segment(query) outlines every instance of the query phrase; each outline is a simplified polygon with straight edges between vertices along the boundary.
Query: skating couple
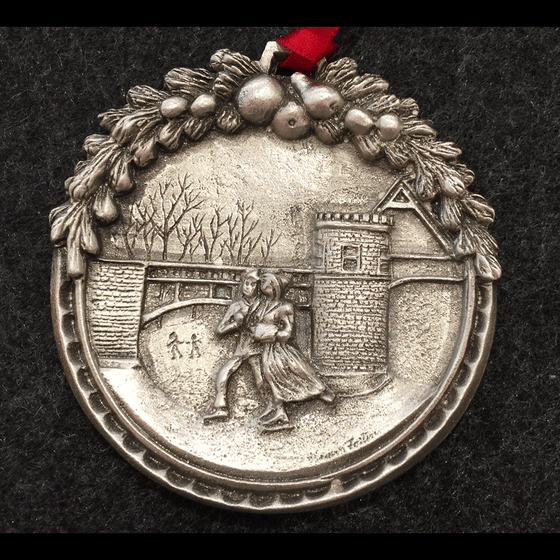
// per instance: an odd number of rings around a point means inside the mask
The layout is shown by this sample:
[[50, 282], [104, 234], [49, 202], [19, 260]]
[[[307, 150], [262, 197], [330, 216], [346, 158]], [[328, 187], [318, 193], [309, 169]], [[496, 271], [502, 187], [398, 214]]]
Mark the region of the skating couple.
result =
[[234, 354], [218, 371], [215, 382], [216, 396], [213, 409], [203, 417], [205, 421], [228, 418], [227, 391], [228, 380], [245, 362], [249, 363], [253, 371], [258, 389], [262, 390], [265, 380], [270, 388], [270, 398], [267, 409], [260, 417], [262, 429], [266, 432], [293, 428], [285, 409], [285, 403], [319, 398], [329, 403], [333, 402], [335, 396], [316, 374], [313, 367], [293, 342], [294, 320], [294, 308], [292, 303], [283, 298], [291, 280], [283, 275], [268, 272], [260, 274], [258, 270], [249, 270], [244, 273], [241, 280], [241, 298], [230, 306], [216, 329], [217, 336], [239, 331], [239, 339]]

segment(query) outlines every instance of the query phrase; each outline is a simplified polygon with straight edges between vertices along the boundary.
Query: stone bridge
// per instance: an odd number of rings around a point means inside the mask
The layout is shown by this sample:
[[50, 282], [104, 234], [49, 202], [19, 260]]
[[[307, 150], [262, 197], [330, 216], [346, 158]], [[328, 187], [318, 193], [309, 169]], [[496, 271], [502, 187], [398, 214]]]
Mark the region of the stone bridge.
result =
[[[158, 263], [147, 266], [145, 290], [148, 297], [151, 292], [158, 293], [151, 300], [147, 297], [141, 317], [141, 327], [167, 313], [178, 309], [200, 305], [218, 305], [229, 306], [237, 296], [237, 289], [241, 281], [241, 275], [248, 267], [201, 264]], [[292, 300], [298, 309], [308, 309], [310, 305], [312, 284], [311, 271], [294, 269], [282, 269], [283, 273], [291, 274], [294, 279], [287, 298]]]
[[[190, 263], [132, 261], [99, 259], [90, 261], [87, 295], [88, 318], [93, 343], [101, 363], [108, 367], [114, 362], [121, 364], [127, 361], [133, 364], [138, 362], [138, 343], [141, 330], [154, 321], [160, 320], [166, 313], [190, 307], [195, 312], [201, 306], [228, 306], [237, 298], [241, 275], [248, 267]], [[316, 286], [318, 269], [296, 269], [282, 268], [281, 271], [292, 275], [294, 281], [285, 297], [294, 303], [299, 333], [309, 332], [318, 328], [317, 322], [325, 311], [325, 302], [320, 301], [319, 293], [315, 295], [317, 300], [313, 309], [313, 290], [320, 290], [322, 285]], [[389, 273], [382, 274], [386, 292], [408, 282], [463, 282], [463, 273], [446, 274], [441, 268], [433, 276], [423, 269], [422, 274], [413, 275]], [[340, 340], [336, 339], [333, 344], [341, 347], [341, 341], [347, 338], [352, 329], [342, 321], [337, 307], [333, 307], [337, 320], [327, 317], [327, 326], [339, 323], [343, 329]], [[397, 269], [397, 261], [404, 260], [408, 262], [427, 258], [411, 255], [387, 255]], [[302, 349], [310, 352], [317, 349], [317, 340], [301, 340]], [[379, 314], [378, 329], [380, 337], [385, 339], [385, 311]], [[354, 363], [356, 359], [356, 350], [348, 351], [348, 359]], [[448, 259], [428, 257], [428, 260], [441, 260], [441, 264], [449, 265]], [[334, 291], [333, 306], [340, 306], [337, 302], [341, 296]], [[323, 273], [321, 277], [323, 284], [328, 276]]]
[[[237, 296], [242, 274], [248, 267], [192, 263], [131, 261], [98, 259], [90, 261], [88, 285], [88, 313], [93, 342], [101, 362], [126, 360], [135, 361], [138, 357], [138, 339], [141, 329], [169, 312], [181, 309], [209, 305], [229, 306]], [[310, 313], [313, 283], [311, 270], [282, 268], [282, 272], [292, 275], [293, 281], [287, 296], [299, 311]]]

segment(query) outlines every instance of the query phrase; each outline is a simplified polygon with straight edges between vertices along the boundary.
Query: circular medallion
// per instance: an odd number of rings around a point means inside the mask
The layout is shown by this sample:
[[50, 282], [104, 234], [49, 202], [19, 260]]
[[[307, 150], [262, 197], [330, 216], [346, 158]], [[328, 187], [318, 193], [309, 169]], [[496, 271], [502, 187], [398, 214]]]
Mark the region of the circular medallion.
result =
[[184, 496], [218, 506], [267, 513], [326, 507], [370, 491], [410, 467], [443, 439], [464, 412], [482, 376], [492, 339], [495, 310], [494, 282], [500, 275], [496, 244], [487, 229], [495, 214], [484, 198], [468, 191], [475, 175], [458, 160], [461, 152], [453, 143], [440, 141], [412, 99], [397, 99], [380, 76], [359, 73], [355, 60], [322, 61], [312, 74], [278, 75], [275, 63], [283, 49], [270, 43], [259, 62], [225, 49], [213, 55], [208, 69], [177, 68], [166, 75], [164, 90], [139, 85], [128, 92], [126, 106], [99, 115], [107, 134], [87, 137], [84, 146], [87, 157], [66, 182], [68, 202], [51, 213], [51, 236], [55, 249], [52, 280], [52, 302], [55, 331], [67, 377], [84, 410], [110, 443], [138, 469]]

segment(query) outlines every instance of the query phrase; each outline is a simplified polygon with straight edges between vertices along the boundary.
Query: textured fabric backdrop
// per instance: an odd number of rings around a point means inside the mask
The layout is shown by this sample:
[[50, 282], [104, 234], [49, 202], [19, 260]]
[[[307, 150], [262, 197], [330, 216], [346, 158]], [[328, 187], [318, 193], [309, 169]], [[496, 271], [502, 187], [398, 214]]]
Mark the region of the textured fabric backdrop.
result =
[[351, 56], [359, 62], [360, 71], [379, 74], [391, 84], [389, 92], [418, 101], [422, 117], [433, 121], [440, 139], [455, 142], [463, 151], [462, 161], [477, 174], [471, 191], [484, 195], [496, 210], [497, 220], [491, 230], [499, 242], [503, 277], [498, 283], [499, 308], [495, 340], [486, 373], [470, 407], [453, 432], [425, 460], [388, 485], [348, 504], [316, 512], [267, 516], [222, 511], [181, 498], [143, 476], [118, 455], [89, 422], [73, 396], [63, 374], [52, 333], [49, 305], [49, 276], [52, 251], [48, 239], [48, 211], [65, 201], [63, 183], [84, 156], [81, 147], [86, 136], [100, 131], [97, 113], [122, 106], [127, 89], [141, 83], [161, 88], [163, 77], [171, 68], [206, 66], [214, 51], [225, 46], [258, 59], [267, 41], [284, 35], [294, 27], [160, 28], [34, 28], [0, 28], [0, 290], [0, 532], [557, 532], [560, 528], [560, 361], [558, 344], [560, 303], [559, 158], [560, 31], [552, 28], [342, 28], [336, 39], [341, 47], [334, 57]]

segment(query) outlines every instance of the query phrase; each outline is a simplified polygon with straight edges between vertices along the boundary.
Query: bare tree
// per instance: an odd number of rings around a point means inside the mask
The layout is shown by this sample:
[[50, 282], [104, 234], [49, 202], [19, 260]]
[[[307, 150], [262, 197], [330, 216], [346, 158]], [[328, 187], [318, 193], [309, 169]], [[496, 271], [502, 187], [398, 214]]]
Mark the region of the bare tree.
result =
[[136, 221], [137, 225], [136, 227], [138, 231], [142, 236], [147, 260], [151, 260], [152, 256], [153, 248], [156, 237], [157, 230], [154, 218], [156, 212], [154, 205], [150, 205], [146, 206], [134, 206], [132, 210], [132, 218]]
[[[216, 259], [222, 257], [225, 247], [224, 243], [219, 244], [218, 242], [224, 232], [223, 227], [228, 221], [228, 216], [224, 217], [221, 215], [224, 208], [220, 207], [221, 208], [214, 208], [213, 214], [207, 231], [201, 228], [199, 243], [202, 248], [205, 262], [210, 263]], [[215, 253], [216, 249], [220, 251], [216, 255]]]
[[260, 242], [262, 237], [262, 232], [255, 237], [254, 232], [257, 227], [259, 222], [258, 218], [252, 217], [254, 203], [247, 204], [243, 201], [238, 200], [236, 205], [237, 209], [235, 216], [230, 212], [226, 221], [227, 229], [227, 238], [222, 244], [229, 254], [232, 264], [241, 265], [246, 264], [249, 258]]
[[263, 261], [262, 265], [267, 265], [270, 254], [272, 249], [278, 242], [282, 234], [280, 233], [276, 234], [276, 233], [272, 228], [269, 233], [266, 237], [262, 239], [260, 250]]
[[137, 221], [133, 219], [132, 213], [126, 219], [123, 215], [119, 222], [119, 226], [115, 229], [115, 233], [121, 237], [123, 241], [123, 245], [127, 253], [129, 259], [134, 259], [136, 256], [135, 249], [139, 231]]
[[197, 209], [202, 205], [203, 201], [199, 193], [194, 191], [192, 184], [187, 182], [189, 176], [185, 175], [179, 182], [179, 192], [174, 188], [174, 184], [169, 182], [160, 183], [158, 186], [158, 214], [157, 218], [154, 222], [156, 228], [156, 232], [162, 243], [162, 260], [167, 260], [169, 243], [170, 238], [176, 231], [184, 217], [190, 212]]
[[199, 246], [201, 238], [204, 216], [199, 214], [191, 218], [187, 227], [181, 224], [181, 226], [177, 228], [176, 235], [182, 247], [182, 251], [178, 260], [183, 260], [188, 253], [190, 262], [192, 262], [194, 253]]

